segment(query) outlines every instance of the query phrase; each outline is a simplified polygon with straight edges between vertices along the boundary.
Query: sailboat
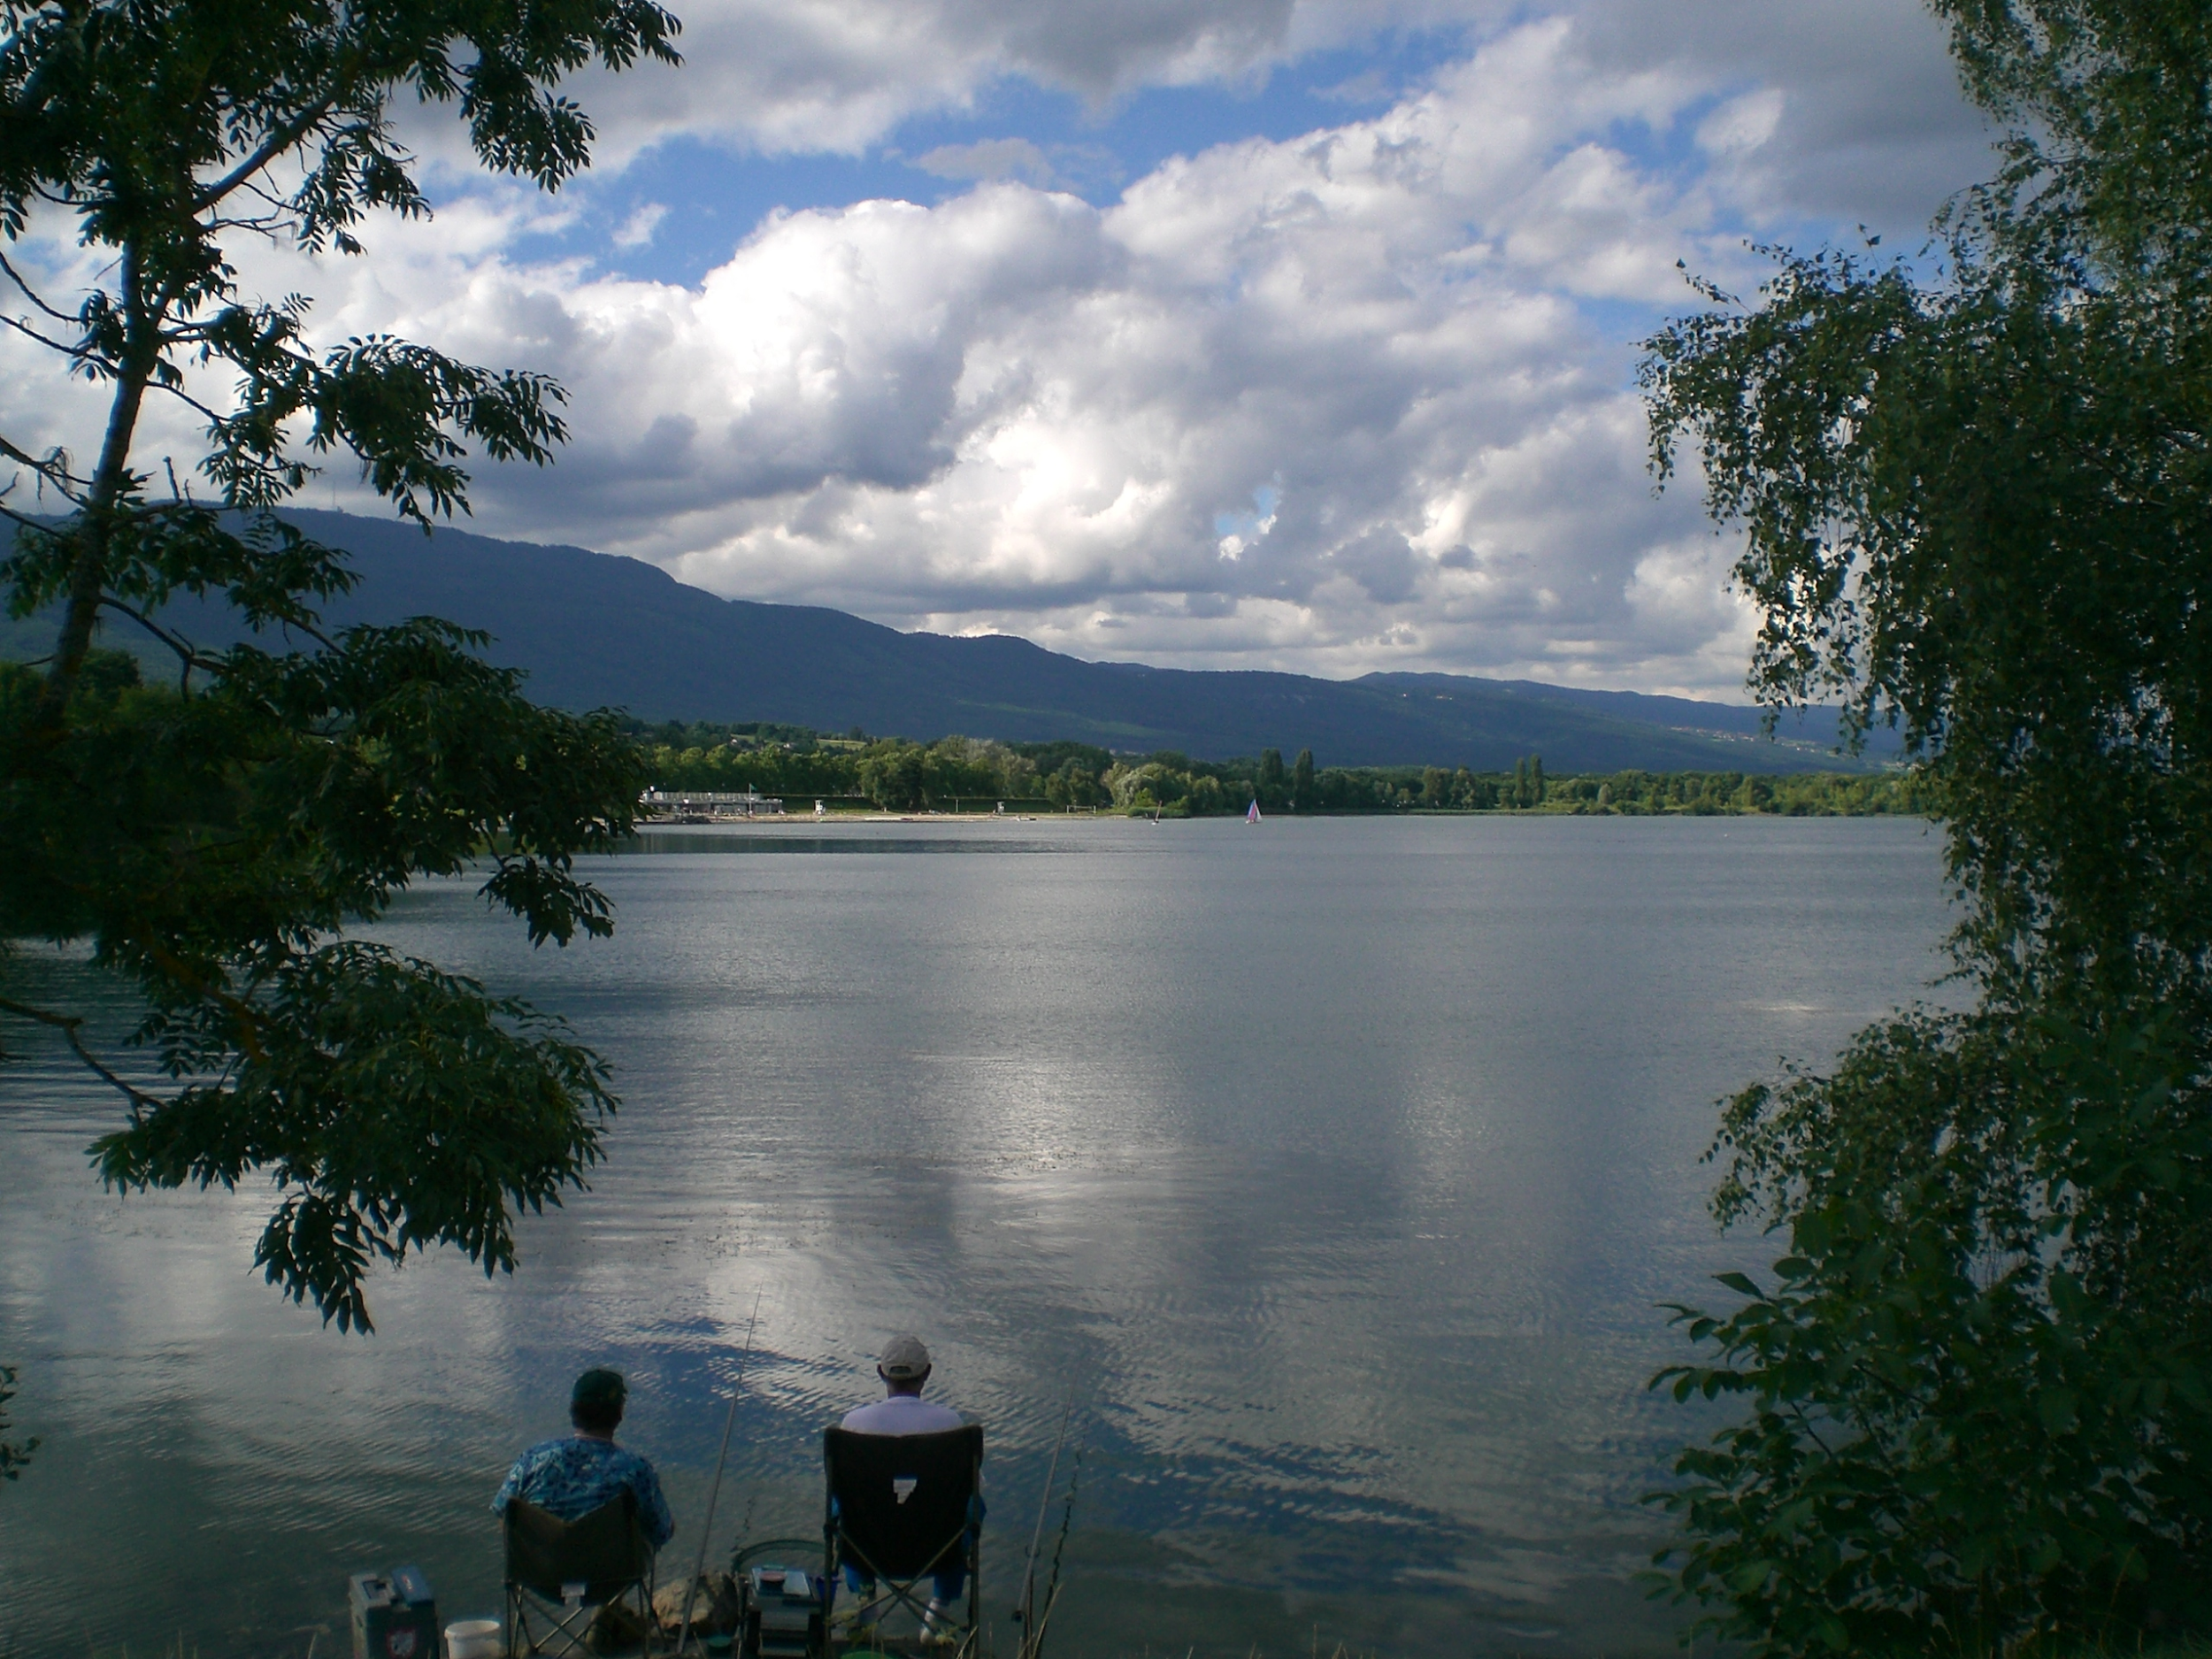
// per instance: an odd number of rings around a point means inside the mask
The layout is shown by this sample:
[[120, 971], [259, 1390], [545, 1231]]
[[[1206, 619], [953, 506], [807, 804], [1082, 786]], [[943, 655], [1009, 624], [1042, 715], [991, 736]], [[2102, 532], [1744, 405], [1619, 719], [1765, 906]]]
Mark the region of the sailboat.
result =
[[1256, 798], [1253, 798], [1246, 814], [1246, 822], [1249, 825], [1256, 825], [1262, 821], [1262, 816]]

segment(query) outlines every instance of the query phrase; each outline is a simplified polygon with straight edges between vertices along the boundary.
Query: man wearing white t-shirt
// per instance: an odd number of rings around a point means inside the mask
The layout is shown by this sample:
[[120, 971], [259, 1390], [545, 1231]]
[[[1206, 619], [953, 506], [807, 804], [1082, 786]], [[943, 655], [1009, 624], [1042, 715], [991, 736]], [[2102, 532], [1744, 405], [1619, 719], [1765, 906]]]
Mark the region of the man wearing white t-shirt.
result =
[[[946, 1406], [924, 1401], [920, 1394], [933, 1370], [931, 1357], [922, 1340], [910, 1333], [893, 1337], [882, 1352], [876, 1369], [887, 1391], [884, 1400], [855, 1409], [844, 1417], [841, 1426], [856, 1433], [892, 1436], [930, 1433], [965, 1426], [962, 1416]], [[933, 1627], [936, 1612], [944, 1605], [957, 1600], [965, 1586], [965, 1566], [957, 1564], [933, 1575], [933, 1595], [924, 1624]], [[871, 1582], [849, 1563], [845, 1571], [849, 1588], [861, 1593]]]
[[895, 1435], [933, 1432], [964, 1426], [964, 1418], [949, 1408], [920, 1398], [933, 1366], [926, 1347], [915, 1336], [901, 1333], [886, 1345], [876, 1368], [887, 1390], [885, 1400], [856, 1409], [844, 1417], [841, 1426], [847, 1430], [867, 1434]]

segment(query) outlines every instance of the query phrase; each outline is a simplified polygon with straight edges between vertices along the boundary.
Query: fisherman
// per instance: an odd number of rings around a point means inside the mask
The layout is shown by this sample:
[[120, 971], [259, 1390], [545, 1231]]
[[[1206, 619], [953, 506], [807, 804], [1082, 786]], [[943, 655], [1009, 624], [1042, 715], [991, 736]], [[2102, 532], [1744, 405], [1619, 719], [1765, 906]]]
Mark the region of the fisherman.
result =
[[[852, 1409], [841, 1420], [844, 1430], [864, 1434], [894, 1436], [937, 1432], [964, 1427], [965, 1419], [949, 1407], [922, 1400], [922, 1391], [932, 1372], [932, 1356], [919, 1338], [903, 1333], [894, 1336], [881, 1351], [876, 1372], [886, 1386], [886, 1399]], [[925, 1618], [925, 1627], [932, 1627], [945, 1606], [959, 1599], [965, 1586], [965, 1564], [957, 1561], [933, 1575], [933, 1593]], [[850, 1562], [844, 1567], [847, 1586], [858, 1594], [872, 1587], [873, 1580]]]
[[518, 1497], [565, 1521], [575, 1521], [611, 1501], [626, 1486], [634, 1494], [645, 1536], [656, 1551], [668, 1541], [676, 1529], [653, 1467], [642, 1455], [618, 1446], [613, 1436], [623, 1417], [627, 1387], [619, 1372], [595, 1367], [582, 1373], [572, 1386], [570, 1408], [573, 1435], [538, 1442], [518, 1456], [491, 1506], [500, 1515]]
[[886, 1386], [886, 1399], [854, 1409], [844, 1417], [841, 1426], [849, 1431], [867, 1434], [896, 1435], [934, 1432], [965, 1426], [961, 1415], [947, 1407], [922, 1400], [921, 1395], [933, 1367], [927, 1348], [917, 1336], [903, 1333], [892, 1338], [881, 1353], [876, 1372]]

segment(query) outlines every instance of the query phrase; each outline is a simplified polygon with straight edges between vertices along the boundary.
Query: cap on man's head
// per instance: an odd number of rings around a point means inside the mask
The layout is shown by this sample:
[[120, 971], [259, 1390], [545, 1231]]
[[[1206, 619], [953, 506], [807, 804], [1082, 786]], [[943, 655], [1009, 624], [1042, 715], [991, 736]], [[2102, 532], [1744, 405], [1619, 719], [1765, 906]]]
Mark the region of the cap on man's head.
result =
[[882, 1350], [878, 1365], [879, 1374], [887, 1381], [899, 1382], [917, 1380], [926, 1376], [932, 1369], [931, 1357], [926, 1347], [918, 1338], [909, 1333], [894, 1336]]
[[606, 1368], [592, 1368], [580, 1375], [572, 1390], [571, 1410], [580, 1409], [588, 1411], [603, 1412], [611, 1409], [618, 1411], [626, 1400], [626, 1386], [620, 1373]]

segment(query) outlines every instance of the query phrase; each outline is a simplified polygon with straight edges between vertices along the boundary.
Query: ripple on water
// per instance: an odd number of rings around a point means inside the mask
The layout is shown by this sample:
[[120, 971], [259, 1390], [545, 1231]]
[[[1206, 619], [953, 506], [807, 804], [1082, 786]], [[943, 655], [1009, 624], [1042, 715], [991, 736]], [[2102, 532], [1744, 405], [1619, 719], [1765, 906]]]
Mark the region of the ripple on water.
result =
[[[246, 1266], [269, 1194], [104, 1197], [87, 1175], [83, 1148], [117, 1110], [50, 1046], [0, 1075], [0, 1356], [25, 1366], [18, 1422], [47, 1443], [0, 1507], [0, 1652], [186, 1638], [205, 1652], [301, 1654], [311, 1624], [342, 1639], [343, 1572], [419, 1560], [452, 1617], [497, 1604], [489, 1495], [518, 1446], [560, 1429], [567, 1382], [588, 1362], [621, 1365], [634, 1386], [626, 1437], [660, 1463], [682, 1526], [696, 1525], [749, 1315], [760, 1308], [718, 1533], [807, 1533], [819, 1525], [818, 1429], [870, 1391], [869, 1357], [891, 1329], [920, 1329], [940, 1358], [933, 1390], [989, 1425], [991, 1517], [985, 1574], [995, 1604], [1010, 1600], [1064, 1409], [1075, 1402], [1083, 1464], [1058, 1638], [1074, 1655], [1345, 1642], [1395, 1652], [1669, 1650], [1671, 1628], [1627, 1582], [1655, 1540], [1637, 1496], [1710, 1412], [1671, 1407], [1640, 1385], [1675, 1350], [1655, 1308], [1757, 1248], [1713, 1240], [1701, 1208], [1714, 1098], [1787, 1054], [1821, 1059], [1870, 1012], [1924, 993], [1946, 923], [1936, 847], [1911, 823], [1418, 820], [1170, 825], [790, 826], [677, 841], [592, 865], [619, 906], [613, 941], [538, 953], [483, 912], [472, 879], [424, 884], [394, 912], [386, 938], [565, 1012], [615, 1061], [626, 1102], [590, 1193], [522, 1227], [523, 1271], [491, 1280], [447, 1256], [378, 1279], [376, 1338], [344, 1338], [275, 1297]], [[111, 1038], [130, 1017], [81, 957], [31, 953], [15, 970], [96, 997]]]

